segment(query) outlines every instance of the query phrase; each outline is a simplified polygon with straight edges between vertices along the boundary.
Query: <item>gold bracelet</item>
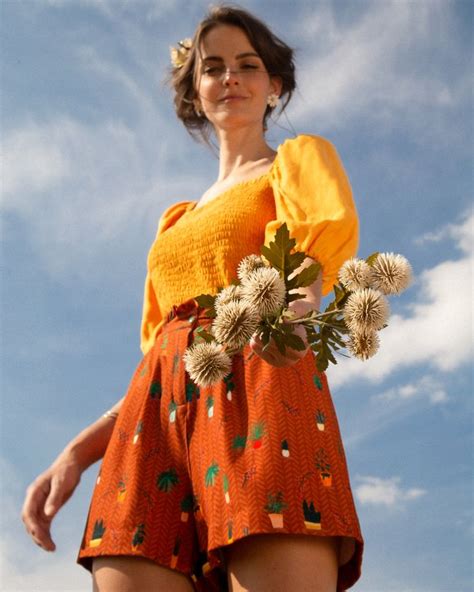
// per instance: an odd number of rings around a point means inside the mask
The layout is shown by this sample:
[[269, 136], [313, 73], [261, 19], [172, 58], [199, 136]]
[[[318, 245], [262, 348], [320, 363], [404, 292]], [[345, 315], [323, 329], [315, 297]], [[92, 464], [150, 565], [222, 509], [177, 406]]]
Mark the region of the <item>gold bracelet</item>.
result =
[[115, 420], [118, 416], [118, 412], [111, 410], [109, 410], [103, 414], [102, 417], [104, 418], [108, 418], [110, 417], [114, 419]]

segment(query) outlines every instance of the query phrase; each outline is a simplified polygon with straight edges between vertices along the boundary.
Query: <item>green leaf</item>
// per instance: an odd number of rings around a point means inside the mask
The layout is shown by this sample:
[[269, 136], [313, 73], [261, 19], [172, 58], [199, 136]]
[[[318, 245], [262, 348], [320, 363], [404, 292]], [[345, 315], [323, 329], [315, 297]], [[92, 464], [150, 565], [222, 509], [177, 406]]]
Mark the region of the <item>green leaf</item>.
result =
[[289, 335], [286, 335], [284, 341], [284, 342], [286, 346], [298, 351], [303, 351], [306, 347], [303, 340], [297, 335], [293, 334]]
[[374, 252], [365, 259], [366, 263], [370, 266], [372, 266], [380, 253], [378, 252]]
[[204, 308], [209, 308], [214, 306], [215, 296], [208, 294], [202, 294], [196, 297], [195, 298], [195, 299], [200, 307], [206, 309]]
[[286, 350], [284, 341], [283, 340], [281, 334], [277, 332], [273, 332], [272, 337], [279, 351], [282, 355], [284, 355]]
[[307, 287], [311, 285], [315, 282], [319, 275], [321, 267], [319, 263], [314, 263], [305, 268], [294, 277], [287, 282], [287, 288], [290, 289], [301, 287]]
[[197, 334], [197, 337], [209, 343], [213, 341], [214, 341], [214, 336], [203, 327], [204, 326], [200, 326], [196, 329], [195, 333]]

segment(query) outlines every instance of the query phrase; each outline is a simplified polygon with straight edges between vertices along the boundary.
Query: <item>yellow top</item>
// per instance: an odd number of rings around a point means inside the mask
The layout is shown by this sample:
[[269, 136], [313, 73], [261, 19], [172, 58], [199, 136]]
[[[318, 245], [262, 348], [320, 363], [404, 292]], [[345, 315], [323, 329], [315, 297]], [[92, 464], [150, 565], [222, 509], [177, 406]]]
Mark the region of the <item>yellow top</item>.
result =
[[323, 295], [328, 294], [337, 278], [338, 270], [344, 261], [355, 254], [358, 244], [358, 219], [349, 182], [334, 146], [324, 138], [308, 135], [302, 135], [281, 143], [270, 171], [260, 177], [238, 183], [203, 205], [196, 207], [197, 201], [181, 201], [169, 207], [160, 218], [156, 238], [149, 252], [141, 331], [141, 348], [145, 354], [152, 346], [172, 306], [203, 293], [216, 294], [219, 288], [229, 285], [235, 276], [238, 264], [243, 257], [252, 253], [260, 255], [261, 244], [268, 245], [280, 225], [286, 222], [292, 238], [296, 239], [296, 249], [303, 251], [321, 264], [323, 272]]

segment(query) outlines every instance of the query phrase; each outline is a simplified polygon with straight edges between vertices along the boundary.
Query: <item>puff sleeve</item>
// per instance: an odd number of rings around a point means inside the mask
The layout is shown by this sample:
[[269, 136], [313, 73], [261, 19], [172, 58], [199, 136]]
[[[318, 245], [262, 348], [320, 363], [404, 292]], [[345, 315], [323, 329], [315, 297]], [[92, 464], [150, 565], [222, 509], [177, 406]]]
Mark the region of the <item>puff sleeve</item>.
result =
[[[145, 283], [142, 314], [140, 340], [140, 346], [144, 356], [152, 346], [160, 329], [164, 322], [163, 316], [156, 295], [153, 285], [151, 271], [148, 265]], [[174, 204], [164, 211], [159, 221], [156, 237], [160, 235], [180, 218], [187, 208], [193, 202], [179, 202]]]
[[294, 139], [287, 140], [279, 147], [270, 175], [275, 201], [276, 219], [267, 223], [265, 229], [265, 245], [269, 244], [279, 226], [286, 221], [290, 236], [296, 240], [296, 249], [304, 252], [321, 264], [323, 275], [322, 294], [327, 295], [336, 281], [339, 268], [345, 260], [355, 255], [358, 246], [359, 232], [358, 218], [349, 181], [335, 148], [328, 140], [317, 136], [301, 135]]

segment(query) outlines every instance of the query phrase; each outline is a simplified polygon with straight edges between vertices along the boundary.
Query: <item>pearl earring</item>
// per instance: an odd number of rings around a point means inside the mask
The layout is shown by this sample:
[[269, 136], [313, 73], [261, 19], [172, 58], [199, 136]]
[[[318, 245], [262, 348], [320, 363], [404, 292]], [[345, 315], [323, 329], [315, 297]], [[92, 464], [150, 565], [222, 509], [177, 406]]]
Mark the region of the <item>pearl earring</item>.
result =
[[273, 93], [272, 93], [268, 96], [267, 100], [267, 104], [270, 108], [274, 109], [275, 108], [279, 105], [280, 101], [280, 100], [277, 94]]

